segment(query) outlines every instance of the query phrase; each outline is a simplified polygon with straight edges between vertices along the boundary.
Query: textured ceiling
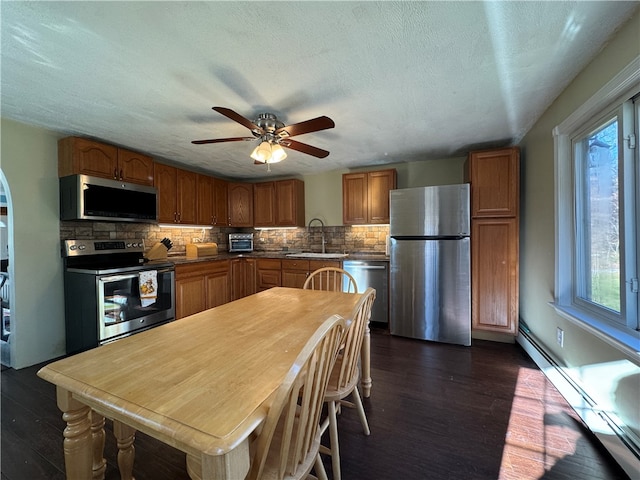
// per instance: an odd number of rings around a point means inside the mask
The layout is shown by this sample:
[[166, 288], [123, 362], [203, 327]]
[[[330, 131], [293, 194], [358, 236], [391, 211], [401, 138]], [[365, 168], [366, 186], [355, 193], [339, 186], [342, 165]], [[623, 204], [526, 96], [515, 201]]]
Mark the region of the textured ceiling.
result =
[[254, 142], [193, 145], [190, 140], [250, 135], [247, 129], [210, 109], [214, 106], [225, 106], [251, 119], [264, 112], [274, 113], [287, 125], [323, 115], [333, 118], [337, 128], [299, 136], [294, 139], [332, 152], [323, 160], [290, 150], [287, 160], [272, 166], [272, 175], [312, 174], [333, 169], [462, 156], [471, 148], [517, 143], [550, 104], [638, 7], [639, 2], [535, 2], [110, 2], [1, 2], [1, 116], [67, 134], [86, 136], [149, 153], [154, 157], [227, 177], [254, 178], [267, 176], [265, 166], [255, 166], [249, 157]]

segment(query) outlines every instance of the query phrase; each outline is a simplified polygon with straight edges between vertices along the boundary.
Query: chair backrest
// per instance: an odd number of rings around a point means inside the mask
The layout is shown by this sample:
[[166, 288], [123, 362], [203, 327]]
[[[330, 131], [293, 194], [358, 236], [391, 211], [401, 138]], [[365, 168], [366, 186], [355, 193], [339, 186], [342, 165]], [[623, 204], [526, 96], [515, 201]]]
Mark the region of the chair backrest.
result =
[[261, 478], [266, 464], [270, 467], [277, 465], [277, 476], [268, 478], [284, 479], [288, 477], [303, 478], [310, 472], [318, 455], [320, 444], [319, 424], [326, 388], [346, 329], [344, 319], [338, 315], [333, 315], [321, 325], [302, 350], [275, 395], [267, 417], [255, 445], [255, 455], [247, 479], [256, 480]]
[[356, 282], [352, 275], [343, 269], [335, 267], [325, 267], [316, 270], [307, 278], [303, 286], [304, 289], [332, 291], [343, 291], [349, 293], [357, 293], [358, 291]]
[[346, 334], [337, 364], [330, 380], [331, 388], [337, 390], [346, 389], [350, 389], [357, 383], [359, 376], [359, 364], [360, 356], [365, 330], [371, 315], [371, 309], [376, 296], [376, 290], [370, 287], [365, 290], [361, 298], [353, 310], [351, 323], [348, 328]]

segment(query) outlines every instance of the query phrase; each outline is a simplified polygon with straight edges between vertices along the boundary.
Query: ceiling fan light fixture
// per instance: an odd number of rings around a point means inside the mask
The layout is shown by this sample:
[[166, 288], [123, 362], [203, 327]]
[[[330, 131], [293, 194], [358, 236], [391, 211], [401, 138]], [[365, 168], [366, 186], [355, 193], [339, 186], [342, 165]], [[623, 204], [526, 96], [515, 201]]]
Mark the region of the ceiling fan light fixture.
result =
[[250, 156], [255, 160], [259, 162], [266, 163], [270, 159], [272, 152], [271, 146], [268, 141], [263, 141], [255, 148]]
[[288, 157], [285, 151], [279, 144], [276, 143], [271, 146], [271, 158], [267, 161], [270, 163], [276, 163], [281, 161]]

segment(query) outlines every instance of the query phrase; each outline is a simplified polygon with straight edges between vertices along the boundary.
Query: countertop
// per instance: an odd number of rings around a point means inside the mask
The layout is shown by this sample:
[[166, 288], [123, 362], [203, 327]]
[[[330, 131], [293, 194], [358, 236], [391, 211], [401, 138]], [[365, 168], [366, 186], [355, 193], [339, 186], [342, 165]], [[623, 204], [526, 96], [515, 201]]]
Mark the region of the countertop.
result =
[[[173, 254], [169, 253], [167, 260], [175, 265], [210, 261], [223, 260], [238, 258], [267, 258], [278, 259], [297, 258], [287, 256], [300, 252], [282, 251], [253, 251], [255, 252], [237, 253], [221, 252], [217, 255], [211, 256], [205, 256], [197, 258], [187, 258], [186, 254]], [[389, 261], [389, 257], [383, 253], [367, 252], [354, 252], [345, 257], [334, 259], [313, 259], [316, 260], [325, 260], [330, 261], [334, 260], [341, 261], [350, 260], [383, 261]], [[304, 260], [309, 258], [300, 258]]]

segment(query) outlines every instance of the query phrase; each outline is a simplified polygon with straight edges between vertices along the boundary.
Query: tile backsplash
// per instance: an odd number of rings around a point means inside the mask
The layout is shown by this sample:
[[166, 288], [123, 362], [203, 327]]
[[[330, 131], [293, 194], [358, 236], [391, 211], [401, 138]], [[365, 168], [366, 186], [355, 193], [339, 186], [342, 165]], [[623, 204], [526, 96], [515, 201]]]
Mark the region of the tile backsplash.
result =
[[[197, 241], [204, 242], [216, 242], [220, 252], [228, 251], [228, 233], [238, 232], [239, 230], [226, 227], [200, 228], [173, 228], [141, 223], [105, 222], [60, 221], [60, 239], [144, 239], [146, 247], [150, 248], [165, 237], [169, 238], [173, 244], [172, 253], [184, 252], [187, 244]], [[379, 226], [336, 226], [324, 227], [326, 251], [340, 253], [367, 252], [385, 253], [386, 237], [389, 233], [389, 225]], [[241, 232], [254, 232], [254, 251], [265, 251], [299, 250], [320, 252], [322, 247], [321, 227], [316, 226], [309, 228], [256, 230], [252, 229], [242, 229]]]

